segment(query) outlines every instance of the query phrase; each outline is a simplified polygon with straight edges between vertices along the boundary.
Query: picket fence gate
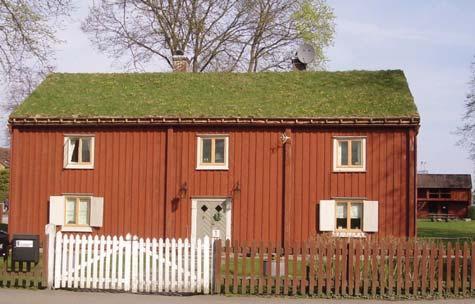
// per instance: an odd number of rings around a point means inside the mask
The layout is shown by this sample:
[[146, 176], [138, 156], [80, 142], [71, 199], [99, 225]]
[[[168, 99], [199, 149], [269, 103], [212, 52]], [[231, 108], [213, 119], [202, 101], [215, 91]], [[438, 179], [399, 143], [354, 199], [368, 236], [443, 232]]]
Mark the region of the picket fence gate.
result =
[[200, 293], [209, 294], [211, 290], [212, 260], [212, 244], [209, 238], [193, 240], [171, 239], [145, 239], [134, 236], [91, 236], [67, 234], [56, 232], [54, 238], [54, 248], [48, 248], [49, 259], [53, 258], [54, 262], [49, 262], [49, 267], [54, 266], [52, 288], [112, 290], [153, 293]]

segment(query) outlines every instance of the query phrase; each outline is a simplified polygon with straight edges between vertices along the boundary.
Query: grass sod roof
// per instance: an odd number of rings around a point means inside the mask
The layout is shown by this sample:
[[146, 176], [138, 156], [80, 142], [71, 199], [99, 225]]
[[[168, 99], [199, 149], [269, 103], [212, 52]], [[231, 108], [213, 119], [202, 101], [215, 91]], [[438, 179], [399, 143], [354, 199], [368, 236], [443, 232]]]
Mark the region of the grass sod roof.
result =
[[387, 71], [310, 72], [254, 73], [141, 73], [115, 74], [50, 74], [29, 97], [11, 113], [11, 118], [34, 117], [189, 117], [297, 118], [392, 117], [418, 117], [417, 109], [403, 72], [399, 70]]

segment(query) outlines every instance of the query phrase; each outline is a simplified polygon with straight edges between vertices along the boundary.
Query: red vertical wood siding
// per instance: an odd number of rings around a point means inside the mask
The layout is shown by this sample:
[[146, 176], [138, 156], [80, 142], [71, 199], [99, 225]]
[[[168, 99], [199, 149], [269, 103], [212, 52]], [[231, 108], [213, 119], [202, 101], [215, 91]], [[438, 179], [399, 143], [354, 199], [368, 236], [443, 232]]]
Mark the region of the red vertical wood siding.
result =
[[[132, 233], [148, 237], [189, 237], [191, 233], [191, 199], [195, 197], [232, 197], [232, 237], [236, 240], [283, 241], [286, 222], [289, 226], [289, 240], [298, 241], [305, 240], [318, 233], [318, 202], [323, 199], [354, 197], [379, 201], [379, 236], [413, 236], [415, 232], [415, 195], [414, 191], [415, 173], [415, 147], [410, 147], [415, 140], [415, 133], [406, 128], [295, 128], [289, 129], [274, 127], [121, 127], [69, 128], [47, 127], [37, 128], [13, 126], [12, 140], [10, 233], [37, 233], [41, 235], [48, 218], [48, 196], [69, 193], [89, 193], [96, 196], [103, 196], [105, 201], [104, 226], [95, 232], [110, 234]], [[367, 171], [363, 173], [333, 173], [333, 138], [337, 135], [359, 135], [367, 137]], [[229, 170], [223, 171], [196, 170], [197, 135], [210, 133], [229, 134]], [[95, 134], [95, 168], [91, 170], [63, 170], [63, 136], [69, 133]], [[284, 147], [279, 137], [283, 132], [290, 133], [291, 139]], [[285, 159], [291, 159], [291, 163], [284, 165]]]

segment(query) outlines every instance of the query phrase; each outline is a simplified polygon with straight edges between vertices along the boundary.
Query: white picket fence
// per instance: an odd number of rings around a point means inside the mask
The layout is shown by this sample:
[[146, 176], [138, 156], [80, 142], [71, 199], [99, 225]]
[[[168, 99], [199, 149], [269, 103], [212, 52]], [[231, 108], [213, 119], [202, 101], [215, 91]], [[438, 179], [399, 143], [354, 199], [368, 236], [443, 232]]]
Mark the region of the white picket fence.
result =
[[200, 293], [209, 294], [211, 290], [212, 260], [212, 245], [209, 238], [193, 240], [171, 239], [145, 239], [128, 235], [124, 237], [72, 235], [59, 232], [55, 236], [54, 249], [52, 254], [50, 247], [48, 256], [54, 258], [53, 268], [54, 288], [112, 290], [158, 293], [173, 292]]

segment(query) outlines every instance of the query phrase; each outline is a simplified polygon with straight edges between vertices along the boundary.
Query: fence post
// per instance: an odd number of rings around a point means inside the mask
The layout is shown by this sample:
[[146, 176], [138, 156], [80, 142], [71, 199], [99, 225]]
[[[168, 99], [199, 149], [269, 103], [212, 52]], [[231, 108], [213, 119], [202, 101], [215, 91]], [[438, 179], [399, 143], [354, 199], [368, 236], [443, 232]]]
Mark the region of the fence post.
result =
[[209, 294], [211, 289], [210, 282], [210, 262], [209, 258], [211, 246], [210, 245], [210, 240], [208, 236], [205, 236], [203, 244], [203, 283], [204, 287], [203, 290], [204, 294]]
[[221, 241], [220, 239], [216, 239], [213, 243], [213, 274], [212, 281], [215, 287], [213, 292], [217, 294], [221, 293], [221, 252], [222, 246]]
[[45, 239], [43, 251], [43, 264], [45, 268], [46, 266], [46, 271], [43, 271], [43, 281], [45, 281], [48, 289], [52, 289], [54, 284], [54, 257], [55, 253], [54, 250], [55, 246], [56, 226], [53, 224], [46, 224], [45, 227]]
[[52, 288], [60, 288], [62, 271], [61, 267], [62, 241], [62, 236], [61, 232], [57, 232], [55, 236], [55, 250], [54, 248], [55, 254], [53, 255], [54, 265], [54, 287]]

